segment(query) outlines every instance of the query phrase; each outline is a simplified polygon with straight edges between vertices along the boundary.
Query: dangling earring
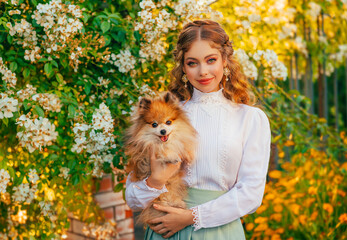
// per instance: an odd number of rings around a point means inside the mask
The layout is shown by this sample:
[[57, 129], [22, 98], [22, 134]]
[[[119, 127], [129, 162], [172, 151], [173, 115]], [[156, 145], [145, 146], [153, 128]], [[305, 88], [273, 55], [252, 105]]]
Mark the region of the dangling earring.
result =
[[229, 76], [231, 72], [230, 72], [229, 68], [225, 67], [223, 70], [223, 75], [225, 75], [226, 79], [226, 81], [229, 81], [228, 75]]
[[187, 88], [187, 84], [188, 80], [186, 75], [185, 73], [182, 77], [182, 81], [186, 84], [185, 85], [184, 84], [185, 88]]

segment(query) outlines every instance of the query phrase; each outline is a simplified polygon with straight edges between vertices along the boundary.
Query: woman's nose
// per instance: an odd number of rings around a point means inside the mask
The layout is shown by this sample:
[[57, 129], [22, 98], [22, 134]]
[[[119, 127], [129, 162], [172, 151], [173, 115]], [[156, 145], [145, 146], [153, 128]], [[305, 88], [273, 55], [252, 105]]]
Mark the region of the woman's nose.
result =
[[200, 76], [206, 76], [208, 73], [208, 66], [207, 66], [204, 64], [202, 64], [200, 68]]

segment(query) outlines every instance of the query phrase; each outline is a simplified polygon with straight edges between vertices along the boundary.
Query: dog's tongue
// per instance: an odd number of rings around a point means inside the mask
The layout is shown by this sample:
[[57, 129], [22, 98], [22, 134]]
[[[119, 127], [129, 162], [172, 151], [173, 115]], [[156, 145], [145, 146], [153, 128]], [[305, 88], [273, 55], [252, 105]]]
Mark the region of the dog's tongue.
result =
[[164, 136], [160, 136], [160, 139], [164, 142], [166, 142], [168, 140], [168, 136], [166, 135]]

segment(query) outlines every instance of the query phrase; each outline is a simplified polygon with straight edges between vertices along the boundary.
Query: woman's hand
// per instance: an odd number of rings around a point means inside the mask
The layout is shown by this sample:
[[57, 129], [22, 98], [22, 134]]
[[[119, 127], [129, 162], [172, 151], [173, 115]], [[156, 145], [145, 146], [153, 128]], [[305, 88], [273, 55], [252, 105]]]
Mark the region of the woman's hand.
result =
[[151, 174], [148, 178], [147, 181], [147, 185], [154, 188], [158, 189], [162, 189], [165, 184], [166, 184], [167, 180], [173, 176], [180, 168], [181, 164], [181, 162], [173, 163], [168, 163], [164, 164], [160, 161], [158, 161], [155, 157], [151, 157]]
[[192, 210], [186, 209], [163, 206], [154, 203], [153, 207], [158, 210], [167, 213], [167, 214], [161, 217], [156, 218], [149, 221], [149, 225], [152, 230], [157, 233], [162, 235], [164, 238], [168, 238], [175, 234], [177, 232], [189, 225], [194, 224]]

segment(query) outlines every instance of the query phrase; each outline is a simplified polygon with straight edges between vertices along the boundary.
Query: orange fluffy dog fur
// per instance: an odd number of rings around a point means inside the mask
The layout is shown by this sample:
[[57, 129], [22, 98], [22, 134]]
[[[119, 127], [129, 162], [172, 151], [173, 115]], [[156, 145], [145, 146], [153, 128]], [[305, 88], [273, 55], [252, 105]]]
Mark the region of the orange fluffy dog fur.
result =
[[156, 98], [142, 98], [139, 103], [135, 112], [131, 120], [131, 125], [126, 134], [126, 154], [128, 157], [127, 173], [132, 172], [130, 176], [132, 181], [140, 181], [151, 175], [150, 159], [152, 157], [163, 164], [172, 163], [177, 163], [177, 161], [182, 161], [180, 170], [173, 176], [168, 181], [165, 186], [169, 192], [163, 193], [144, 209], [140, 215], [138, 221], [145, 223], [154, 218], [165, 215], [166, 214], [153, 208], [153, 203], [158, 203], [165, 206], [180, 207], [185, 209], [186, 206], [183, 200], [186, 194], [186, 186], [183, 180], [185, 166], [192, 163], [195, 157], [195, 153], [197, 142], [197, 133], [190, 123], [177, 98], [171, 92], [167, 92]]

